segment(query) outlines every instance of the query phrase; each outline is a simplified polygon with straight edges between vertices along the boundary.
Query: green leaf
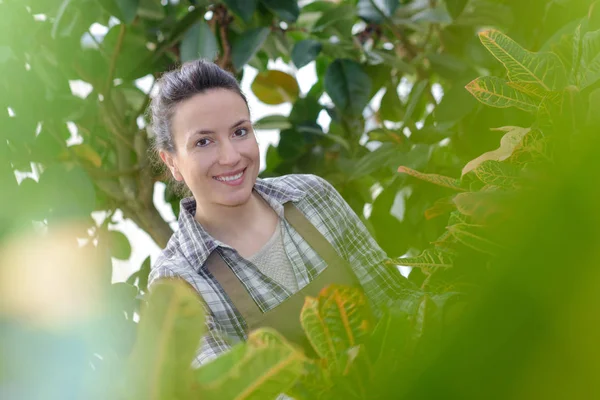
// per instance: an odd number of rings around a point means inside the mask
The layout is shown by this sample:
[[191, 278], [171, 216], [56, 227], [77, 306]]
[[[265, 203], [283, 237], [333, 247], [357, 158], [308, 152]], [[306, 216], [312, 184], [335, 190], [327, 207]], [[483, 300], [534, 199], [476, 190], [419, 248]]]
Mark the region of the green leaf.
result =
[[411, 119], [413, 114], [423, 95], [425, 90], [429, 83], [427, 80], [423, 80], [414, 85], [410, 94], [410, 98], [405, 112], [403, 120], [403, 124], [406, 125]]
[[149, 275], [151, 268], [151, 258], [149, 255], [144, 261], [141, 266], [138, 272], [138, 286], [141, 291], [146, 292], [148, 291], [148, 281]]
[[111, 251], [111, 255], [115, 258], [122, 260], [128, 260], [131, 255], [131, 247], [130, 243], [128, 239], [121, 231], [110, 230], [107, 237], [109, 247]]
[[532, 53], [524, 49], [519, 45], [507, 36], [496, 30], [487, 30], [479, 34], [480, 40], [484, 45], [505, 67], [508, 71], [509, 77], [511, 81], [533, 84], [541, 87], [547, 91], [560, 90], [564, 88], [568, 82], [564, 68], [558, 56], [552, 53]]
[[46, 217], [61, 218], [78, 218], [87, 217], [95, 209], [96, 197], [96, 192], [92, 180], [84, 169], [80, 167], [70, 167], [60, 164], [54, 164], [48, 166], [41, 176], [39, 182], [39, 188], [41, 195], [40, 201], [46, 205], [49, 212]]
[[305, 359], [304, 355], [287, 342], [274, 330], [263, 328], [249, 333], [247, 343], [241, 343], [215, 360], [203, 366], [194, 372], [198, 384], [203, 398], [226, 400], [242, 400], [251, 399], [255, 400], [275, 398], [293, 385], [301, 375]]
[[347, 350], [364, 342], [370, 329], [372, 319], [366, 297], [359, 289], [355, 288], [337, 285], [330, 285], [322, 290], [317, 298], [307, 297], [300, 316], [302, 326], [311, 344], [319, 356], [338, 367], [343, 367], [341, 363], [343, 356]]
[[140, 3], [140, 0], [115, 0], [121, 12], [122, 17], [124, 18], [123, 21], [128, 24], [132, 22], [137, 14], [138, 7]]
[[293, 62], [295, 66], [299, 69], [303, 67], [313, 61], [314, 61], [321, 51], [323, 45], [318, 41], [310, 39], [306, 39], [296, 43], [292, 51], [291, 56]]
[[453, 266], [453, 260], [447, 253], [432, 249], [425, 249], [422, 254], [416, 257], [398, 258], [392, 260], [387, 264], [406, 266], [429, 269], [430, 268], [449, 268]]
[[403, 116], [403, 107], [402, 103], [399, 98], [395, 85], [389, 85], [386, 89], [384, 96], [382, 98], [380, 107], [379, 111], [380, 117], [383, 120], [398, 122], [402, 120]]
[[428, 174], [420, 172], [404, 166], [400, 166], [398, 169], [398, 172], [403, 173], [410, 175], [418, 179], [422, 180], [444, 187], [459, 191], [465, 191], [465, 189], [460, 186], [460, 180], [441, 175], [435, 174]]
[[270, 129], [283, 130], [288, 129], [292, 127], [292, 125], [287, 117], [282, 115], [270, 115], [266, 116], [255, 122], [254, 126], [255, 125], [257, 129]]
[[196, 291], [181, 279], [165, 279], [153, 285], [146, 304], [142, 309], [135, 346], [130, 357], [129, 370], [126, 388], [127, 394], [126, 398], [137, 399], [158, 399], [191, 398], [192, 374], [191, 364], [204, 330], [205, 325], [203, 307]]
[[452, 19], [456, 19], [463, 11], [465, 7], [468, 2], [468, 0], [445, 0], [446, 7]]
[[397, 0], [359, 0], [357, 6], [357, 13], [359, 17], [369, 22], [378, 23], [383, 22], [385, 18], [394, 15], [396, 9], [400, 2]]
[[397, 165], [399, 158], [399, 154], [403, 152], [403, 148], [395, 144], [389, 143], [385, 143], [373, 151], [370, 152], [361, 157], [354, 165], [348, 176], [347, 180], [352, 180], [360, 178], [373, 173], [385, 167]]
[[525, 135], [531, 130], [530, 128], [512, 127], [499, 128], [507, 132], [501, 139], [500, 143], [500, 147], [492, 151], [487, 152], [466, 164], [462, 171], [462, 176], [475, 169], [486, 160], [502, 161], [510, 157], [515, 149], [521, 142]]
[[447, 228], [452, 235], [462, 244], [476, 251], [491, 255], [496, 255], [506, 250], [500, 245], [485, 237], [483, 226], [463, 223], [452, 225]]
[[187, 31], [180, 45], [180, 52], [181, 62], [186, 62], [202, 58], [210, 60], [214, 60], [218, 54], [219, 48], [216, 38], [209, 26], [204, 20], [200, 20]]
[[130, 24], [135, 18], [137, 14], [138, 8], [140, 4], [140, 0], [99, 0], [101, 4], [109, 13], [117, 18], [121, 21], [126, 24]]
[[269, 28], [254, 28], [242, 33], [232, 44], [232, 61], [235, 68], [239, 70], [248, 62], [261, 47], [269, 34], [270, 30]]
[[298, 19], [300, 12], [297, 0], [260, 0], [260, 2], [277, 15], [285, 21], [292, 22], [296, 21]]
[[452, 23], [452, 19], [447, 10], [439, 6], [434, 8], [428, 8], [415, 14], [410, 18], [414, 22], [425, 22], [433, 24], [448, 24]]
[[377, 50], [367, 51], [366, 53], [369, 58], [369, 64], [379, 64], [383, 63], [391, 67], [395, 68], [399, 71], [408, 74], [413, 74], [416, 70], [414, 66], [404, 61], [402, 57], [400, 57], [394, 53], [382, 50], [375, 49]]
[[583, 49], [582, 63], [583, 65], [580, 70], [580, 85], [582, 90], [595, 83], [600, 79], [600, 31], [589, 32], [584, 35], [582, 47]]
[[461, 120], [473, 110], [477, 102], [462, 85], [453, 85], [450, 89], [445, 92], [440, 103], [434, 110], [435, 119], [436, 119], [438, 123], [449, 122], [456, 122]]
[[250, 21], [256, 9], [259, 0], [223, 0], [229, 9], [246, 21]]
[[348, 151], [352, 150], [349, 143], [347, 140], [340, 136], [331, 132], [327, 133], [323, 132], [321, 128], [317, 126], [318, 127], [309, 126], [305, 125], [301, 125], [296, 127], [297, 132], [316, 136], [327, 139], [339, 144]]
[[324, 81], [325, 88], [334, 103], [341, 111], [350, 115], [362, 115], [363, 110], [367, 103], [368, 103], [371, 85], [371, 81], [368, 75], [364, 72], [359, 64], [352, 60], [346, 59], [336, 59], [328, 68], [325, 74]]
[[540, 104], [519, 90], [509, 86], [507, 82], [497, 77], [488, 76], [478, 78], [466, 85], [466, 89], [477, 99], [481, 102], [492, 107], [502, 108], [515, 107], [530, 112], [536, 112]]
[[284, 72], [276, 70], [268, 70], [268, 71], [257, 74], [251, 86], [253, 92], [259, 100], [266, 104], [273, 105], [281, 104], [286, 102], [293, 103], [297, 98], [299, 94], [299, 87], [296, 79], [292, 76]]
[[138, 15], [143, 18], [153, 20], [162, 20], [165, 16], [165, 10], [162, 4], [161, 5], [161, 0], [141, 0], [138, 9]]

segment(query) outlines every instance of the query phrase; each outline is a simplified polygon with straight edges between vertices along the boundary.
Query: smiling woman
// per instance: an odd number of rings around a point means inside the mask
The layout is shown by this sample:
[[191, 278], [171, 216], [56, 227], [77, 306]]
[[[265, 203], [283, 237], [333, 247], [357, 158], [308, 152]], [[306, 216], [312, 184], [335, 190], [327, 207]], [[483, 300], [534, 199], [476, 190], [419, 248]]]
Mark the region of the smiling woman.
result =
[[333, 283], [362, 287], [376, 316], [382, 307], [405, 291], [410, 285], [399, 272], [384, 265], [387, 257], [349, 206], [328, 182], [314, 175], [290, 175], [266, 179], [258, 179], [260, 155], [246, 99], [233, 76], [212, 63], [199, 60], [185, 64], [179, 69], [164, 74], [159, 83], [159, 91], [151, 105], [156, 150], [176, 181], [184, 183], [193, 195], [181, 201], [178, 231], [174, 234], [153, 267], [149, 279], [150, 287], [161, 279], [183, 279], [197, 291], [206, 311], [208, 332], [197, 353], [195, 365], [206, 362], [229, 348], [232, 341], [245, 340], [249, 331], [259, 327], [273, 327], [311, 354], [311, 349], [300, 326], [299, 315], [306, 296], [316, 296], [323, 287]]

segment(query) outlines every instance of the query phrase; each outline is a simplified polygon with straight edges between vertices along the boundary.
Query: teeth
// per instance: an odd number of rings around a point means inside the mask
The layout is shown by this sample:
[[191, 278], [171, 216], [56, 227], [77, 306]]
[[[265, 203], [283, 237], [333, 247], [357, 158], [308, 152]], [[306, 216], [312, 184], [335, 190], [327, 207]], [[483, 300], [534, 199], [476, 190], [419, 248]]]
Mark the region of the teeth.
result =
[[227, 177], [216, 177], [214, 178], [220, 181], [233, 181], [238, 179], [242, 176], [244, 171], [243, 171], [238, 174], [233, 176]]

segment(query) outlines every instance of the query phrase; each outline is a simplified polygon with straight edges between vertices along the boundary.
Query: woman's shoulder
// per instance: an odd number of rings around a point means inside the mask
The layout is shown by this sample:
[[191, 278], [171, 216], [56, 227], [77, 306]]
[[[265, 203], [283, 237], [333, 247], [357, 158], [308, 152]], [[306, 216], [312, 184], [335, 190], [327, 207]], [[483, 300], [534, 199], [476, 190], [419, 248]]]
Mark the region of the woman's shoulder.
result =
[[328, 190], [331, 185], [323, 178], [313, 174], [288, 174], [283, 176], [265, 178], [261, 179], [267, 184], [284, 189], [293, 189], [308, 193], [315, 192], [322, 193]]

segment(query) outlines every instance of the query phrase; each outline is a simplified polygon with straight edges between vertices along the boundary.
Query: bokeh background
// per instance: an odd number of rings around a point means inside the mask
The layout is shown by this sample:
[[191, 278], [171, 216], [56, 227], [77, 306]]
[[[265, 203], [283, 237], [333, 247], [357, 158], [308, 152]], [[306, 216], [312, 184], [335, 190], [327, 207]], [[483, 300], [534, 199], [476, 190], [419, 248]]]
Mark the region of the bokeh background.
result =
[[[247, 95], [261, 147], [261, 177], [303, 172], [322, 176], [336, 187], [399, 269], [422, 294], [460, 292], [469, 300], [466, 313], [435, 355], [428, 354], [427, 372], [403, 389], [403, 395], [424, 398], [596, 398], [600, 324], [597, 317], [598, 251], [598, 145], [600, 94], [600, 4], [583, 0], [0, 0], [0, 302], [1, 324], [0, 398], [78, 398], [84, 388], [96, 388], [83, 367], [110, 378], [132, 351], [151, 264], [174, 230], [180, 199], [169, 187], [167, 177], [150, 150], [153, 134], [146, 112], [158, 76], [186, 61], [205, 57], [236, 75]], [[491, 51], [494, 47], [520, 57], [521, 67]], [[500, 31], [515, 42], [495, 35]]]

